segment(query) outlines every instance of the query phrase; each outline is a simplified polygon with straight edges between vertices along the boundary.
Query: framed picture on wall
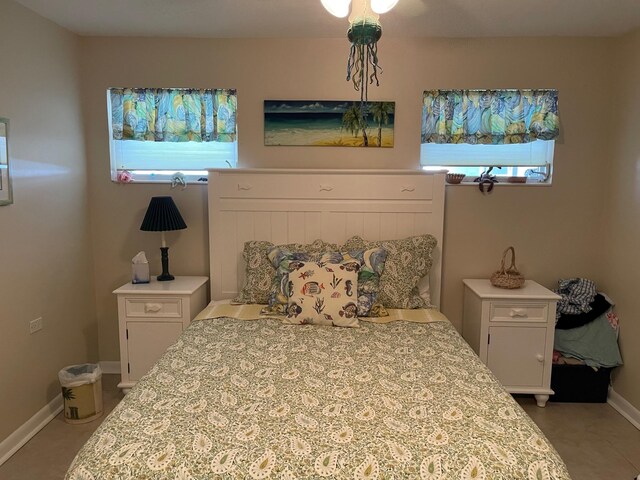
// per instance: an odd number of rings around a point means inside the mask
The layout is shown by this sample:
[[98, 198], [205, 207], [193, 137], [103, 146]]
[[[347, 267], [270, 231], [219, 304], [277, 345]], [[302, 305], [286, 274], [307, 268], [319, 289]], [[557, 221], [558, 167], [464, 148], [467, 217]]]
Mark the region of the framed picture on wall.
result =
[[264, 100], [264, 146], [324, 146], [390, 148], [394, 146], [394, 124], [395, 102], [326, 101], [322, 100]]
[[9, 120], [5, 118], [0, 118], [0, 205], [7, 205], [12, 203], [12, 195], [9, 165], [9, 146], [8, 144]]

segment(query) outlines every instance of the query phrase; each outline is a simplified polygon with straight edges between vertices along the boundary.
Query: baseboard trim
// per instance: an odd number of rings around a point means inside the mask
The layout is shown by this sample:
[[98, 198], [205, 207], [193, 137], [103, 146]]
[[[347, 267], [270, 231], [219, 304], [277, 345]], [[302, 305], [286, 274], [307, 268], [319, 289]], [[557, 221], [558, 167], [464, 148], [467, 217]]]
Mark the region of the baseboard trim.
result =
[[104, 374], [121, 374], [120, 365], [120, 361], [101, 361], [98, 363], [101, 369]]
[[0, 443], [0, 466], [4, 463], [15, 453], [63, 410], [63, 403], [62, 394], [58, 395], [10, 435]]
[[639, 430], [640, 430], [640, 410], [637, 409], [623, 397], [612, 388], [610, 388], [607, 401], [608, 404], [617, 411]]

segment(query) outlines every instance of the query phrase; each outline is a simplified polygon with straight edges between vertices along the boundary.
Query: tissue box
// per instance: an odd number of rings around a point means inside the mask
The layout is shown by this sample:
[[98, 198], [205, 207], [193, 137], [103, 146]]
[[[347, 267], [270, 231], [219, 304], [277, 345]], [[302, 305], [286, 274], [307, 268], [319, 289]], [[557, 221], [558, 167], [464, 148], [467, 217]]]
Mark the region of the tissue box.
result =
[[150, 283], [150, 279], [149, 264], [147, 263], [132, 263], [132, 284]]

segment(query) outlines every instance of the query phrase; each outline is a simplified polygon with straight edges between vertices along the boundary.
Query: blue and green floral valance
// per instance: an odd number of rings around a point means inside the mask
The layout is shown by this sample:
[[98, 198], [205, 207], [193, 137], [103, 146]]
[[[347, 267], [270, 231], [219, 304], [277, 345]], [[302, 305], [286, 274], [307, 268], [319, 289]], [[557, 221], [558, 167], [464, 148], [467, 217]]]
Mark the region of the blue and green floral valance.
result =
[[184, 142], [188, 141], [201, 142], [230, 142], [236, 140], [236, 120], [237, 100], [236, 91], [227, 89], [152, 89], [130, 88], [111, 88], [110, 94], [112, 121], [112, 135], [114, 140], [129, 140], [167, 142]]
[[422, 143], [440, 143], [499, 144], [526, 143], [538, 140], [551, 140], [557, 138], [559, 133], [558, 100], [558, 90], [529, 90], [433, 90], [424, 92], [421, 137]]

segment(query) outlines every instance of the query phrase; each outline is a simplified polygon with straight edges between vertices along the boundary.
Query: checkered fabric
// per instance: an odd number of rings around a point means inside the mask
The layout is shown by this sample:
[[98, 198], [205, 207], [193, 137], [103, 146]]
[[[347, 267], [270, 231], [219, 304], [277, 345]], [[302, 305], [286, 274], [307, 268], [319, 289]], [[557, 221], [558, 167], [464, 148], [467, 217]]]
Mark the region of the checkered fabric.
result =
[[558, 302], [557, 307], [557, 317], [559, 318], [560, 314], [577, 314], [589, 312], [591, 310], [590, 303], [592, 303], [597, 293], [596, 286], [594, 282], [590, 280], [582, 278], [574, 278], [570, 279], [561, 279], [558, 283], [558, 289], [553, 290], [562, 297]]

